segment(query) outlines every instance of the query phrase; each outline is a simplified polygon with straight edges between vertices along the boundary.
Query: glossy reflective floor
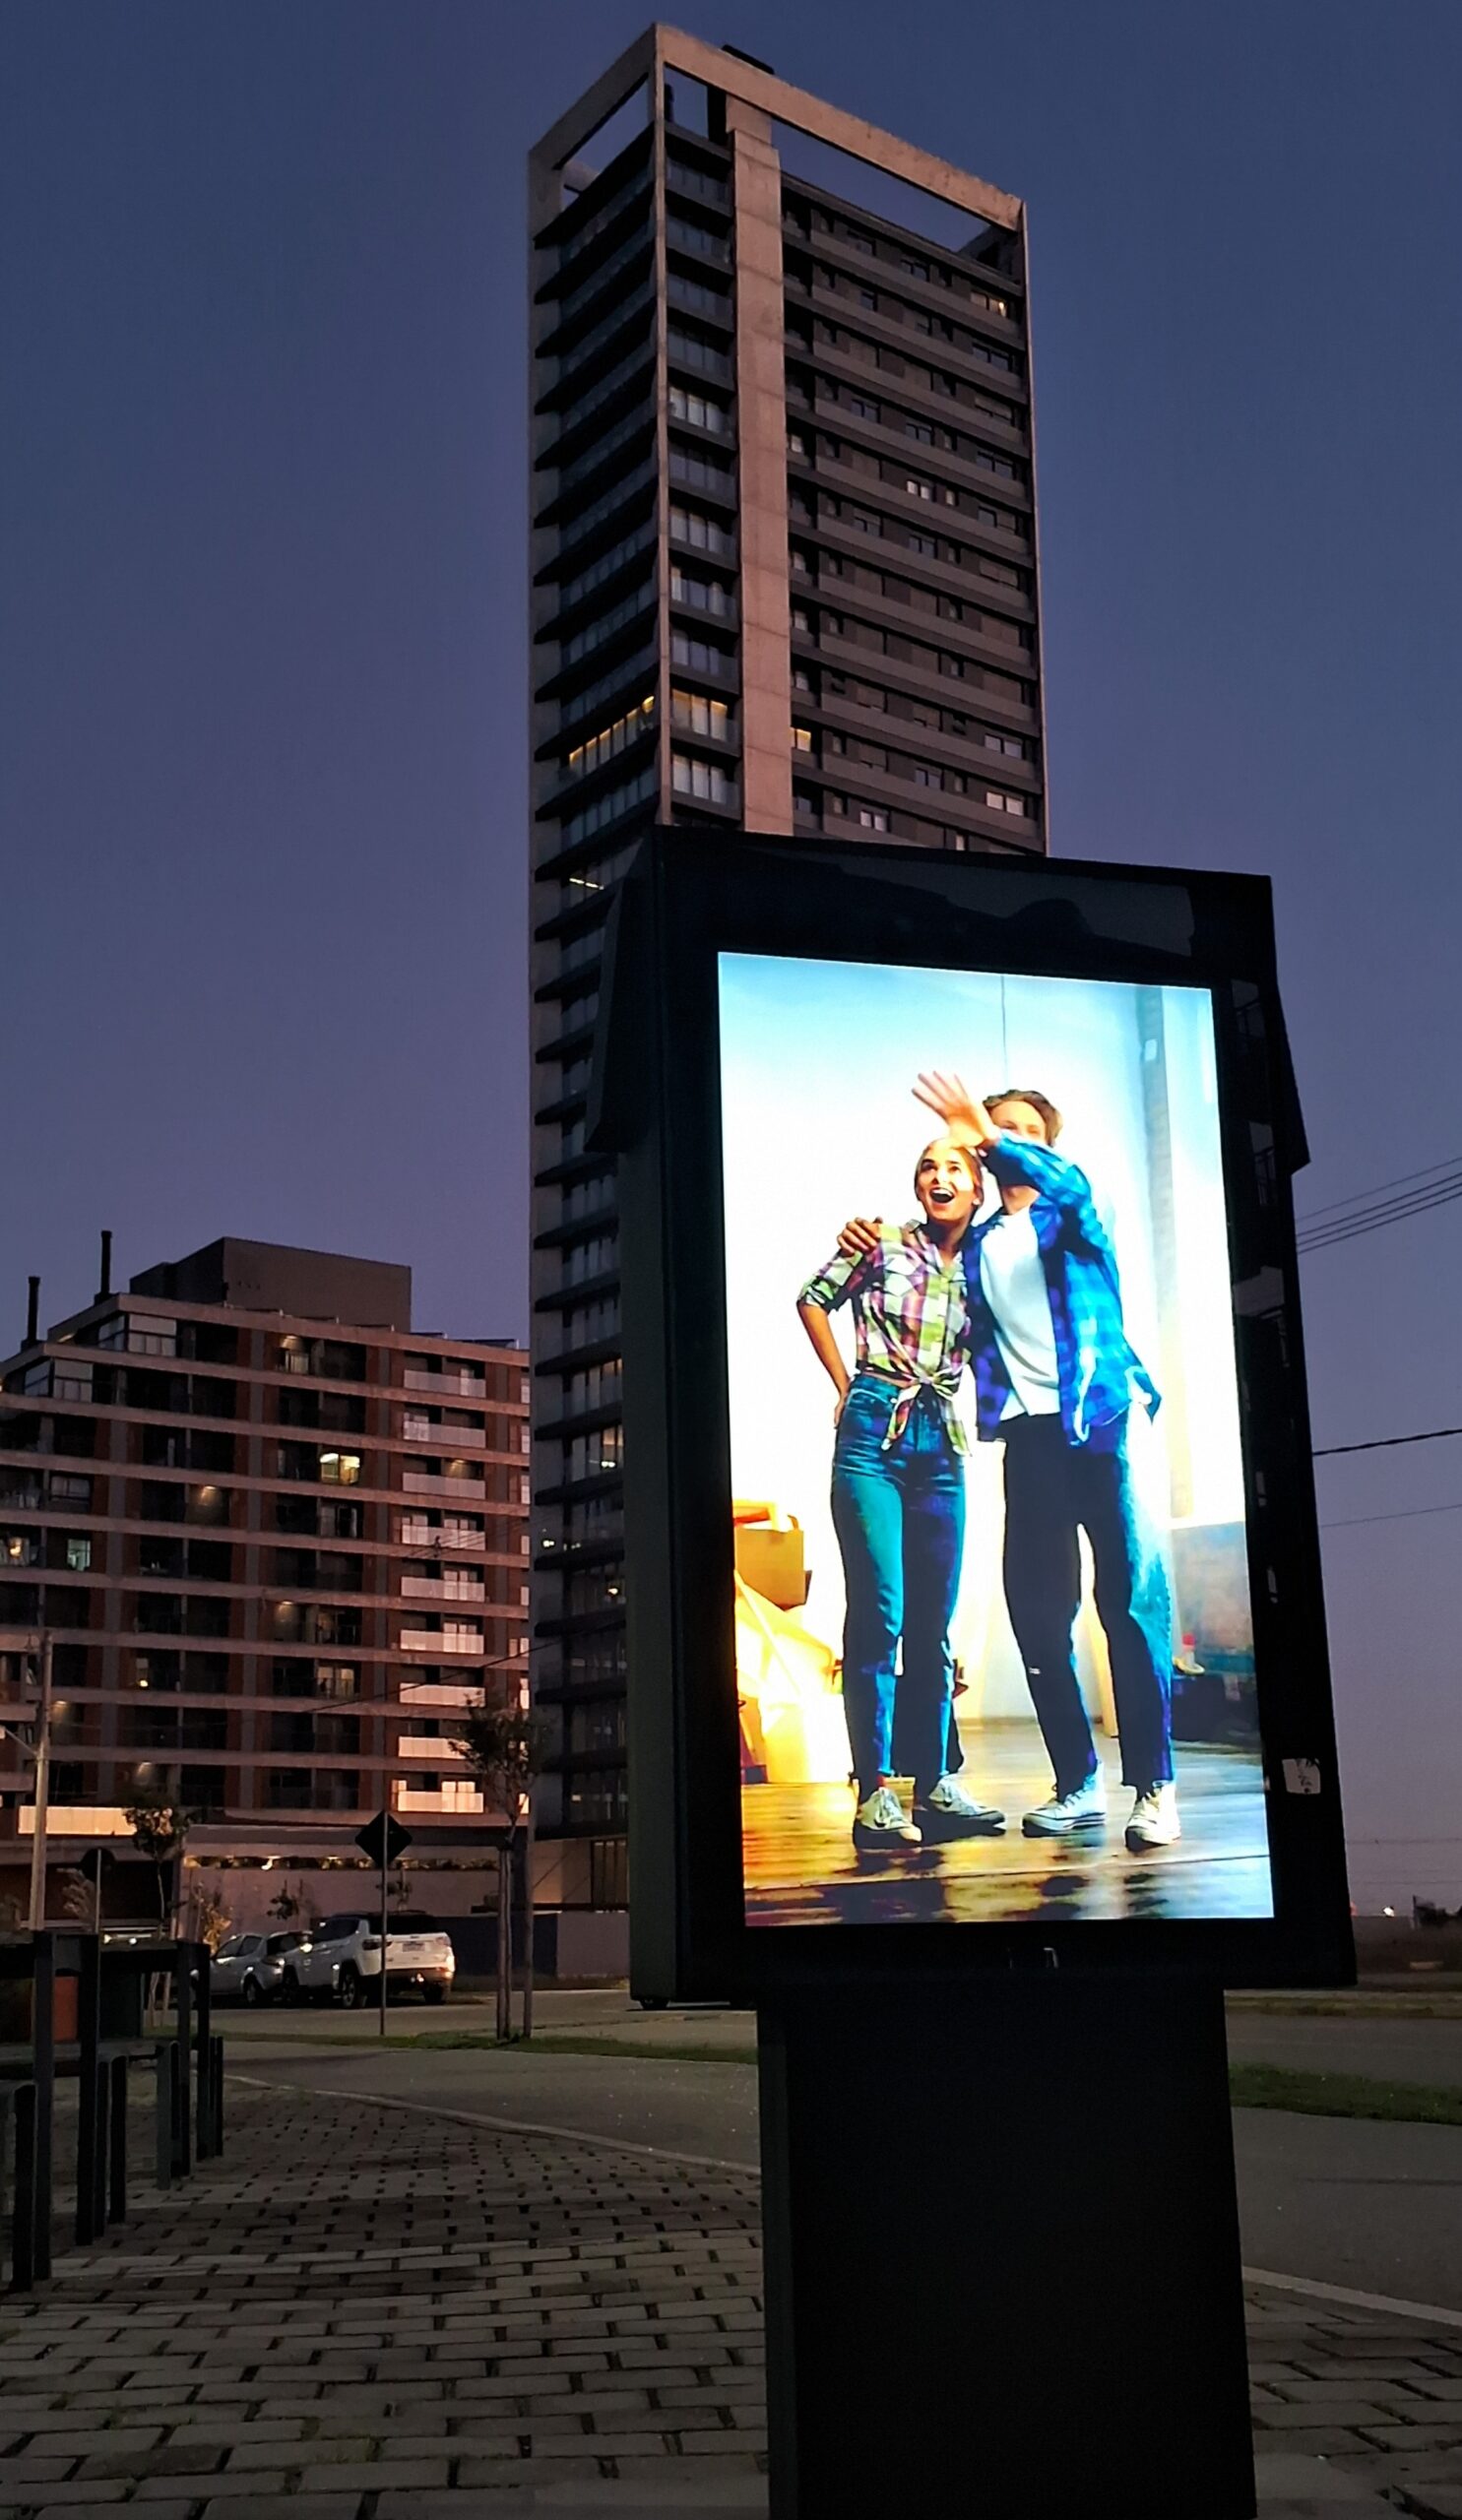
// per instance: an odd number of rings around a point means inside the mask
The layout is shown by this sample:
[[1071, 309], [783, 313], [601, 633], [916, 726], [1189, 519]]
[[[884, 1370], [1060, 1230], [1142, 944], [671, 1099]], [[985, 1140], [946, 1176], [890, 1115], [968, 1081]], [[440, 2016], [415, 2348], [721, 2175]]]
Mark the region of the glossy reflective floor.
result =
[[834, 1786], [746, 1787], [742, 1798], [747, 1917], [752, 1924], [1034, 1920], [1265, 1917], [1271, 1913], [1263, 1794], [1257, 1753], [1179, 1744], [1176, 1755], [1182, 1838], [1170, 1849], [1134, 1857], [1124, 1849], [1123, 1827], [1133, 1796], [1120, 1783], [1116, 1742], [1101, 1742], [1111, 1810], [1104, 1834], [1079, 1843], [1031, 1840], [1021, 1834], [1021, 1815], [1049, 1795], [1049, 1771], [1035, 1723], [962, 1727], [966, 1763], [962, 1781], [980, 1799], [1001, 1807], [1008, 1817], [1005, 1836], [887, 1858], [861, 1858], [852, 1847], [853, 1790]]

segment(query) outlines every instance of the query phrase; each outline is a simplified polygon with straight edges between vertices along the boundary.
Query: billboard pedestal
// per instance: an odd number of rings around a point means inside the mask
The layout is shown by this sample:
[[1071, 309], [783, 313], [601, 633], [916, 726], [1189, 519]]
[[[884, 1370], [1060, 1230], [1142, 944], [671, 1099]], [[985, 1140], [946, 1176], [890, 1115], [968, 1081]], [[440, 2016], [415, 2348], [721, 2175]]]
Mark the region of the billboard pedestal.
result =
[[903, 2509], [1090, 2520], [1247, 2520], [1255, 2505], [1223, 1999], [1218, 1986], [1164, 1977], [1049, 1975], [791, 1989], [759, 2010], [772, 2520], [883, 2520]]

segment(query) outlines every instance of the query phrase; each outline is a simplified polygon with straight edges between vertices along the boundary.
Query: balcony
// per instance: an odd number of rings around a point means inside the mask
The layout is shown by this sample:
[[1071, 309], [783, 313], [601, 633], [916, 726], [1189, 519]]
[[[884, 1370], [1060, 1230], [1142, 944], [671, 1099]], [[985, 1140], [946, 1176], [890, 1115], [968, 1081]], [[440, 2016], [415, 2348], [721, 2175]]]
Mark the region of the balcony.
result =
[[474, 1605], [483, 1605], [487, 1599], [485, 1587], [480, 1581], [473, 1581], [465, 1577], [437, 1577], [404, 1576], [401, 1582], [400, 1595], [402, 1600], [432, 1604], [460, 1603]]
[[419, 1735], [403, 1733], [398, 1737], [395, 1754], [404, 1760], [414, 1760], [427, 1765], [440, 1766], [461, 1756], [453, 1742], [435, 1735]]
[[461, 1397], [481, 1402], [485, 1396], [485, 1378], [467, 1370], [434, 1372], [409, 1368], [405, 1371], [404, 1384], [407, 1390], [430, 1398]]
[[407, 1472], [402, 1475], [401, 1487], [406, 1494], [462, 1504], [485, 1501], [486, 1487], [485, 1478], [463, 1479], [438, 1476], [430, 1474]]
[[457, 1531], [441, 1526], [403, 1518], [399, 1535], [403, 1545], [428, 1551], [443, 1549], [481, 1552], [485, 1544], [485, 1533], [481, 1531]]
[[480, 1815], [485, 1807], [481, 1789], [467, 1781], [452, 1780], [433, 1791], [404, 1788], [398, 1793], [396, 1808], [401, 1815]]
[[485, 1428], [442, 1423], [409, 1410], [403, 1415], [402, 1433], [404, 1441], [423, 1444], [453, 1452], [486, 1448]]
[[426, 1654], [481, 1657], [484, 1650], [484, 1639], [481, 1632], [404, 1628], [399, 1639], [401, 1651]]
[[401, 1708], [437, 1709], [460, 1712], [479, 1707], [483, 1702], [483, 1690], [480, 1685], [425, 1680], [403, 1679], [398, 1692]]

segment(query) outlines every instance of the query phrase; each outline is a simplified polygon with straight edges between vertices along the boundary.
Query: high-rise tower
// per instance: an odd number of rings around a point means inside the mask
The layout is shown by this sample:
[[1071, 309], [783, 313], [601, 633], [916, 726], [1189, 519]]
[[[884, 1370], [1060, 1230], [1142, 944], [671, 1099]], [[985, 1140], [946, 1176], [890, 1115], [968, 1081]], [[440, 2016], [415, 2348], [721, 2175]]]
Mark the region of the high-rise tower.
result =
[[554, 1773], [542, 1789], [543, 1895], [571, 1906], [623, 1904], [625, 1684], [614, 1176], [611, 1164], [584, 1152], [584, 1101], [604, 908], [641, 832], [661, 821], [987, 851], [1045, 850], [1043, 717], [1024, 209], [1019, 200], [786, 84], [747, 58], [656, 25], [558, 121], [532, 155], [532, 852], [535, 1682], [555, 1729]]

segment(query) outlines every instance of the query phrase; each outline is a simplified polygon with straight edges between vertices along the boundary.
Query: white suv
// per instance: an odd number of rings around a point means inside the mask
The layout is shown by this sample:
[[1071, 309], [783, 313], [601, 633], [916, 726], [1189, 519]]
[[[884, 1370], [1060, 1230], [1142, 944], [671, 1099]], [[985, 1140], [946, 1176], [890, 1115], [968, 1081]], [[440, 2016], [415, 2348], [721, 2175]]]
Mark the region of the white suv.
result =
[[[381, 1954], [380, 1919], [355, 1911], [331, 1917], [313, 1930], [310, 1946], [294, 1955], [291, 1964], [300, 1994], [337, 1999], [349, 2009], [378, 1999]], [[452, 1985], [455, 1973], [455, 1956], [449, 1936], [434, 1919], [415, 1911], [391, 1917], [386, 1957], [388, 1998], [407, 1989], [418, 1990], [427, 2002], [443, 2002]]]

